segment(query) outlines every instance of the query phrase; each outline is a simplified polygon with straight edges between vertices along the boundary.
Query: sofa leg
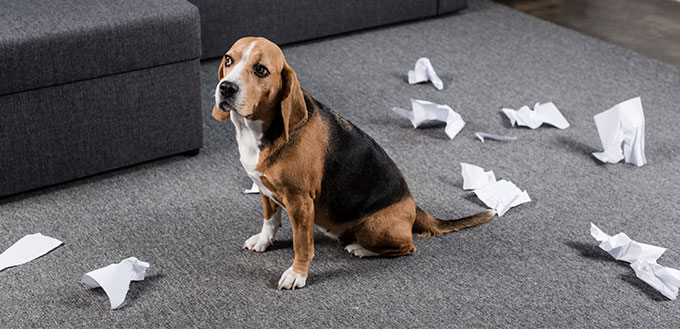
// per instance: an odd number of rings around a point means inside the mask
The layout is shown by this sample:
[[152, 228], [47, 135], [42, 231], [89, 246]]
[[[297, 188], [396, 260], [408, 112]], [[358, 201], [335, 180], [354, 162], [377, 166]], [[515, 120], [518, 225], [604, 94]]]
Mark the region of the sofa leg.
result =
[[181, 154], [187, 157], [192, 157], [197, 156], [200, 152], [200, 148], [198, 148], [196, 149], [184, 152]]

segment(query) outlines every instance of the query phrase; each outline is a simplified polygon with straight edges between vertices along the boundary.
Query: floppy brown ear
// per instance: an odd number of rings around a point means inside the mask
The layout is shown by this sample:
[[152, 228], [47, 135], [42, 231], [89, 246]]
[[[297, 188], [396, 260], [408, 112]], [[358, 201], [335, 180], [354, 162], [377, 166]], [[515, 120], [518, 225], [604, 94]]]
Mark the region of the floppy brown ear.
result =
[[308, 120], [307, 110], [302, 91], [298, 80], [296, 74], [286, 62], [282, 71], [283, 95], [281, 103], [281, 112], [283, 120], [285, 140], [288, 141], [290, 133], [304, 124]]
[[[224, 121], [230, 118], [230, 112], [219, 110], [216, 103], [212, 110], [212, 115], [216, 120], [220, 121]], [[224, 59], [223, 59], [220, 65], [218, 72], [218, 76], [220, 81], [224, 78]]]

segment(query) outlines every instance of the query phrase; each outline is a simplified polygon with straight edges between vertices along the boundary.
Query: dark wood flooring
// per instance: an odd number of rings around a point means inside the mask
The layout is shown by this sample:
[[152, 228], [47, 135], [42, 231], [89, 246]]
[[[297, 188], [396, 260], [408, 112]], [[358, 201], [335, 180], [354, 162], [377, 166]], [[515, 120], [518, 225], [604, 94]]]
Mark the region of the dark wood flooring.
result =
[[580, 32], [627, 48], [649, 57], [657, 59], [680, 67], [680, 1], [676, 0], [493, 0], [537, 17]]

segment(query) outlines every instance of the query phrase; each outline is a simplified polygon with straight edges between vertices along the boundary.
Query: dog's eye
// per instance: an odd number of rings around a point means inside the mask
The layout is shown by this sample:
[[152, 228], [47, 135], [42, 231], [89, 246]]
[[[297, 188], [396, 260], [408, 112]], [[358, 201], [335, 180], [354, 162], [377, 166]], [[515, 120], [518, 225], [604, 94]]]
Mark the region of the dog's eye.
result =
[[233, 60], [229, 55], [225, 55], [224, 58], [224, 65], [226, 66], [228, 66], [232, 65], [233, 61]]
[[260, 77], [264, 77], [268, 75], [269, 73], [268, 69], [264, 66], [260, 64], [256, 64], [254, 67], [254, 71], [256, 75]]

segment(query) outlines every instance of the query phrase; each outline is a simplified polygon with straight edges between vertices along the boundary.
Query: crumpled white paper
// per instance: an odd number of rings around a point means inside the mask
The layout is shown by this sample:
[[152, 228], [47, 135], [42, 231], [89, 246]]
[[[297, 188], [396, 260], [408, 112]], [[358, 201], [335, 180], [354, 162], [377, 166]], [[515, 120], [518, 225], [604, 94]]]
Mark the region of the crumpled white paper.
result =
[[636, 261], [630, 265], [636, 273], [636, 276], [660, 292], [669, 299], [673, 300], [677, 299], [678, 292], [680, 285], [680, 272], [679, 270], [662, 266], [653, 261]]
[[640, 97], [636, 97], [618, 104], [608, 110], [595, 115], [594, 118], [604, 151], [592, 154], [599, 160], [606, 163], [616, 163], [624, 159], [626, 163], [630, 163], [639, 167], [647, 163], [644, 150], [645, 119]]
[[672, 300], [676, 300], [680, 283], [680, 271], [672, 268], [668, 268], [657, 264], [657, 260], [666, 250], [666, 248], [651, 245], [637, 242], [632, 240], [624, 233], [619, 233], [615, 236], [611, 236], [605, 233], [592, 223], [590, 230], [592, 236], [600, 243], [599, 247], [607, 252], [616, 259], [628, 262], [634, 270], [637, 277], [647, 283], [667, 297]]
[[527, 106], [523, 106], [518, 110], [506, 108], [500, 109], [508, 118], [513, 126], [516, 124], [520, 126], [526, 126], [532, 129], [535, 129], [539, 127], [544, 123], [552, 125], [560, 129], [565, 129], [570, 126], [569, 124], [557, 107], [551, 102], [541, 104], [536, 102], [533, 111]]
[[632, 240], [624, 233], [620, 233], [614, 236], [611, 236], [601, 231], [598, 227], [591, 223], [591, 235], [598, 241], [602, 243], [598, 246], [607, 252], [616, 259], [631, 263], [637, 260], [651, 260], [655, 261], [667, 250], [664, 248], [637, 242]]
[[526, 191], [522, 191], [510, 181], [504, 180], [496, 181], [493, 171], [485, 172], [483, 168], [473, 165], [465, 163], [461, 163], [463, 182], [463, 189], [468, 190], [473, 189], [478, 198], [485, 204], [496, 211], [499, 217], [506, 213], [511, 208], [524, 203], [532, 201]]
[[461, 163], [461, 168], [463, 180], [463, 189], [466, 190], [474, 189], [478, 189], [496, 182], [495, 174], [491, 171], [487, 171], [485, 172], [483, 168], [473, 165], [465, 163]]
[[436, 89], [441, 90], [443, 89], [443, 82], [437, 75], [433, 68], [432, 64], [428, 58], [422, 57], [417, 60], [414, 70], [409, 70], [408, 75], [408, 80], [409, 84], [413, 84], [430, 81], [432, 82]]
[[517, 139], [517, 137], [509, 136], [505, 136], [480, 132], [476, 132], [475, 135], [484, 143], [486, 139], [490, 139], [500, 141], [513, 141]]
[[254, 183], [253, 183], [250, 189], [247, 189], [242, 193], [247, 194], [257, 194], [259, 193], [259, 189], [257, 185]]
[[111, 309], [119, 308], [124, 301], [131, 281], [139, 281], [144, 280], [147, 268], [149, 268], [150, 264], [139, 260], [135, 257], [130, 257], [116, 264], [112, 264], [85, 274], [82, 279], [83, 283], [91, 288], [102, 287], [108, 296], [110, 301]]
[[44, 255], [62, 244], [62, 241], [43, 235], [39, 233], [24, 236], [1, 254], [0, 255], [0, 271], [4, 270], [4, 269], [26, 263]]
[[461, 131], [465, 124], [461, 116], [450, 107], [447, 105], [442, 105], [422, 100], [411, 99], [411, 103], [413, 111], [409, 111], [402, 108], [394, 107], [392, 110], [398, 114], [410, 120], [414, 128], [416, 128], [426, 121], [439, 121], [446, 122], [445, 132], [451, 140]]

